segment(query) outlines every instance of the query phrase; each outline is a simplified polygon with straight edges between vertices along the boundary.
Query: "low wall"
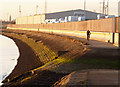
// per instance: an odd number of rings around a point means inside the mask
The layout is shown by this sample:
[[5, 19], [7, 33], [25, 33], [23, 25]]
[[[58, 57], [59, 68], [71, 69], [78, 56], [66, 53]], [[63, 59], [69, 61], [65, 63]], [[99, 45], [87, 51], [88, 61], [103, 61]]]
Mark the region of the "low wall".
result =
[[[13, 29], [24, 30], [39, 31], [49, 33], [62, 34], [63, 35], [74, 36], [82, 38], [86, 38], [86, 31], [79, 31], [75, 30], [77, 31], [73, 30], [75, 31], [67, 30], [58, 30], [44, 29], [35, 29], [21, 28], [14, 28], [8, 27], [8, 29]], [[118, 37], [119, 33], [113, 33], [115, 34], [108, 32], [95, 32], [91, 31], [91, 39], [105, 42], [111, 41], [109, 42], [114, 43], [114, 45], [118, 47], [118, 42], [119, 44], [118, 40], [119, 36]], [[114, 37], [114, 41], [113, 39]]]

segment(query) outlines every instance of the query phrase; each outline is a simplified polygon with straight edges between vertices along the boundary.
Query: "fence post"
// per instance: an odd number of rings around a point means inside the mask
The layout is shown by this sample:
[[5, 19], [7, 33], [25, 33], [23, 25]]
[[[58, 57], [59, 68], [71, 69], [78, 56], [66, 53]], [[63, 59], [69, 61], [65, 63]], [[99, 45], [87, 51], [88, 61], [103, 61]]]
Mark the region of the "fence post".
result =
[[120, 33], [117, 34], [119, 34], [118, 37], [119, 35], [118, 40], [118, 47], [120, 47]]
[[118, 37], [119, 35], [118, 40], [118, 47], [120, 47], [120, 17], [118, 17]]
[[115, 43], [115, 39], [116, 27], [116, 18], [114, 18], [113, 24], [112, 37], [112, 43], [114, 44]]

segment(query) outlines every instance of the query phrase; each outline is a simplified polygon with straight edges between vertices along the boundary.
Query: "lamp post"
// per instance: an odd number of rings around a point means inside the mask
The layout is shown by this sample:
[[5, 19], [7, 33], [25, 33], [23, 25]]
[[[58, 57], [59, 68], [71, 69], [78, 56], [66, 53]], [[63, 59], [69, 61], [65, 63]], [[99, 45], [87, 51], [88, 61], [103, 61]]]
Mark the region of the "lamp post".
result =
[[21, 17], [21, 5], [19, 5], [19, 17]]
[[36, 14], [37, 16], [38, 7], [40, 6], [36, 5]]
[[103, 14], [105, 14], [105, 0], [103, 0]]
[[107, 2], [107, 15], [109, 15], [109, 0]]
[[86, 10], [85, 12], [86, 8], [86, 0], [84, 0], [84, 11], [85, 21], [86, 19]]
[[45, 0], [45, 15], [47, 11], [47, 0]]

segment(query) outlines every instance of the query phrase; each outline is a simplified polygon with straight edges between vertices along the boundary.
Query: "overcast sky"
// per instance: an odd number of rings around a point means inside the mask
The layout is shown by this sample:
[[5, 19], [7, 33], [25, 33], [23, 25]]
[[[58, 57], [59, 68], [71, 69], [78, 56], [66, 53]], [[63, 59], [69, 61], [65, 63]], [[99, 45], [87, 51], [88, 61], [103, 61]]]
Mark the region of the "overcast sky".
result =
[[[37, 13], [40, 14], [44, 12], [44, 4], [45, 0], [0, 0], [0, 19], [7, 20], [8, 20], [8, 19], [11, 14], [12, 18], [13, 19], [14, 19], [19, 16], [19, 5], [21, 5], [21, 16], [25, 16], [32, 15], [36, 13], [36, 5], [40, 6], [38, 8], [38, 9]], [[68, 10], [79, 9], [83, 9], [84, 7], [84, 0], [47, 0], [47, 10], [48, 14], [50, 12], [55, 12]], [[102, 0], [86, 0], [86, 10], [100, 12], [100, 2], [104, 1]], [[109, 14], [113, 15], [117, 15], [118, 13], [118, 1], [120, 1], [120, 0], [109, 0]]]

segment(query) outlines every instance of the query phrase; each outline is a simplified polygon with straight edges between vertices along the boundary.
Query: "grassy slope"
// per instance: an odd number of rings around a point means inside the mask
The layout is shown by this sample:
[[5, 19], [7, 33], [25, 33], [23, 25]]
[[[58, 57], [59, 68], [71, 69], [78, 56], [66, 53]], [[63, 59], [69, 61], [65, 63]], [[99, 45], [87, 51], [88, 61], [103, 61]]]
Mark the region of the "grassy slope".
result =
[[68, 60], [64, 59], [66, 58], [60, 57], [56, 59], [54, 58], [57, 57], [57, 53], [56, 55], [57, 51], [56, 53], [54, 49], [54, 51], [49, 48], [40, 41], [37, 42], [31, 38], [29, 38], [24, 35], [20, 35], [12, 33], [4, 33], [2, 34], [7, 35], [18, 39], [24, 42], [30, 46], [34, 51], [36, 55], [37, 56], [38, 56], [40, 60], [43, 64], [45, 67], [45, 64], [48, 65], [51, 63], [52, 60], [54, 63], [54, 64], [58, 64], [64, 62], [68, 62]]
[[[58, 53], [50, 49], [40, 41], [37, 42], [31, 38], [29, 38], [24, 35], [20, 35], [12, 33], [4, 33], [2, 34], [7, 35], [18, 39], [26, 43], [33, 49], [36, 54], [36, 56], [38, 56], [40, 60], [43, 64], [44, 65], [38, 68], [33, 70], [34, 71], [40, 70], [43, 69], [47, 69], [49, 68], [53, 70], [56, 69], [57, 65], [58, 67], [59, 65], [64, 63], [69, 64], [84, 64], [90, 66], [88, 65], [93, 65], [93, 68], [97, 66], [102, 67], [100, 68], [107, 66], [110, 68], [115, 69], [117, 69], [119, 64], [118, 65], [118, 61], [111, 61], [104, 59], [88, 59], [84, 60], [78, 59], [70, 59], [69, 57], [69, 60], [64, 57], [59, 57], [56, 59], [54, 58], [56, 58], [58, 54], [55, 53]], [[28, 77], [24, 79], [20, 81], [22, 81], [22, 82], [27, 80], [32, 78], [30, 77]]]
[[113, 60], [113, 61], [105, 59], [88, 59], [84, 60], [78, 59], [69, 58], [69, 60], [64, 57], [66, 56], [60, 57], [57, 59], [54, 58], [57, 57], [58, 54], [55, 53], [58, 53], [54, 51], [56, 50], [52, 50], [50, 49], [40, 41], [36, 42], [31, 38], [29, 38], [24, 35], [12, 34], [14, 33], [10, 34], [7, 33], [7, 35], [9, 35], [16, 38], [21, 40], [26, 43], [33, 49], [36, 54], [36, 56], [38, 56], [40, 60], [43, 64], [44, 66], [41, 67], [45, 67], [47, 64], [47, 67], [50, 63], [51, 65], [51, 61], [56, 65], [62, 63], [63, 63], [79, 64], [80, 63], [90, 65], [102, 67], [108, 66], [110, 68], [115, 69], [113, 68], [117, 69], [119, 65], [117, 60]]

